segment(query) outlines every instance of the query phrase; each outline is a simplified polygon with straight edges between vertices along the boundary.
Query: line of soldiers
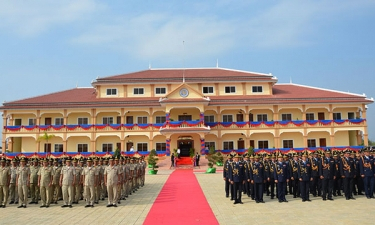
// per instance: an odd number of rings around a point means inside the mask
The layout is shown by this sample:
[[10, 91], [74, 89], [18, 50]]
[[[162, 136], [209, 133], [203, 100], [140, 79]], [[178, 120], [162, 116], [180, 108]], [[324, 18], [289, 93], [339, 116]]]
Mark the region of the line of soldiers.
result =
[[353, 195], [363, 195], [364, 190], [367, 199], [374, 199], [375, 173], [375, 151], [366, 148], [358, 152], [347, 150], [341, 152], [335, 151], [333, 155], [329, 149], [325, 151], [316, 151], [310, 154], [306, 151], [299, 154], [268, 154], [263, 157], [259, 155], [248, 155], [247, 153], [242, 156], [237, 154], [230, 154], [224, 164], [223, 175], [226, 197], [234, 201], [234, 204], [243, 204], [241, 199], [242, 193], [245, 194], [257, 203], [264, 203], [263, 197], [265, 193], [273, 199], [276, 197], [280, 203], [287, 202], [285, 195], [289, 194], [296, 198], [301, 198], [303, 202], [310, 201], [310, 194], [315, 197], [320, 196], [323, 201], [329, 200], [333, 202], [333, 196], [342, 196], [342, 190], [347, 200], [354, 199]]
[[107, 207], [115, 207], [145, 184], [145, 179], [146, 163], [143, 157], [124, 157], [122, 156], [118, 158], [110, 157], [101, 158], [97, 157], [84, 159], [67, 157], [62, 159], [41, 159], [37, 158], [29, 159], [25, 157], [11, 159], [0, 158], [0, 208], [5, 208], [8, 204], [18, 204], [18, 208], [26, 208], [28, 198], [32, 199], [28, 204], [37, 204], [41, 200], [40, 208], [48, 208], [52, 204], [58, 204], [59, 199], [63, 201], [63, 208], [67, 207], [72, 208], [72, 204], [78, 204], [81, 199], [86, 201], [85, 207], [94, 207], [94, 204], [98, 204], [100, 199], [103, 201], [107, 196], [108, 200]]

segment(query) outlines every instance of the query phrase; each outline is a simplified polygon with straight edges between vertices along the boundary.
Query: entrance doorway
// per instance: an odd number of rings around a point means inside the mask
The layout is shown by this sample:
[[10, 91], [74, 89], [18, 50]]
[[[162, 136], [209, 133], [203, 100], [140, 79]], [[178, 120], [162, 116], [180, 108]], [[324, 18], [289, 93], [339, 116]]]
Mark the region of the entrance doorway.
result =
[[133, 146], [133, 142], [127, 142], [126, 145], [126, 151], [130, 151], [130, 150]]
[[187, 138], [184, 137], [183, 139], [179, 139], [177, 143], [177, 145], [180, 150], [180, 156], [183, 157], [189, 157], [190, 155], [190, 149], [193, 148], [194, 144], [194, 142], [191, 137]]

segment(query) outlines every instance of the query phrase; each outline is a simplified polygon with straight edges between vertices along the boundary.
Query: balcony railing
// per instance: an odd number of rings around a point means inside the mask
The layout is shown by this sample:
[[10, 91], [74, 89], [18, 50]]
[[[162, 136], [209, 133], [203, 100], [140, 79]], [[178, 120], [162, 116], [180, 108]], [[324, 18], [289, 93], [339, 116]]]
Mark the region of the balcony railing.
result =
[[340, 126], [355, 126], [362, 125], [367, 120], [363, 119], [347, 119], [345, 120], [308, 120], [286, 121], [280, 121], [240, 122], [219, 122], [205, 123], [199, 120], [195, 121], [170, 121], [165, 123], [145, 124], [84, 124], [79, 125], [75, 124], [65, 125], [36, 125], [26, 126], [22, 125], [18, 126], [4, 126], [5, 132], [24, 132], [28, 133], [45, 132], [74, 132], [95, 131], [99, 132], [120, 131], [157, 131], [161, 128], [186, 128], [191, 127], [210, 128], [211, 130], [224, 129], [244, 129], [242, 128], [252, 129], [296, 128], [305, 126], [310, 127]]

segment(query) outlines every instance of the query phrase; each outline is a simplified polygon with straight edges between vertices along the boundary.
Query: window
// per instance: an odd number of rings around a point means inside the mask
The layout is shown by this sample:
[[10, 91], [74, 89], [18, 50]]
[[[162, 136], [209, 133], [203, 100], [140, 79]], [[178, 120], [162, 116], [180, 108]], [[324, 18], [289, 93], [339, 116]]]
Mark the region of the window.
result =
[[148, 144], [146, 143], [137, 143], [137, 151], [147, 151], [148, 150], [148, 146], [147, 148]]
[[223, 122], [233, 122], [233, 116], [231, 115], [223, 115]]
[[225, 93], [235, 93], [236, 91], [236, 90], [235, 86], [226, 86], [225, 89]]
[[156, 88], [155, 90], [155, 94], [166, 94], [166, 88], [162, 87], [163, 88]]
[[78, 118], [78, 124], [88, 124], [88, 118]]
[[213, 92], [214, 88], [212, 87], [203, 87], [203, 93], [206, 94], [212, 94], [214, 91]]
[[166, 121], [166, 116], [156, 116], [156, 123], [165, 123]]
[[117, 95], [117, 89], [107, 89], [106, 92], [107, 96], [113, 95]]
[[293, 148], [293, 140], [283, 140], [283, 148]]
[[215, 142], [205, 142], [205, 146], [207, 150], [208, 148], [208, 150], [213, 147], [216, 151]]
[[306, 113], [306, 120], [315, 120], [314, 115], [314, 113]]
[[268, 141], [266, 140], [262, 140], [264, 141], [258, 141], [258, 148], [261, 149], [268, 149]]
[[262, 93], [263, 91], [263, 90], [262, 86], [252, 86], [252, 92], [255, 93]]
[[22, 119], [15, 119], [14, 121], [14, 125], [17, 126], [23, 125], [22, 124]]
[[102, 146], [102, 151], [105, 152], [112, 152], [113, 150], [113, 144], [109, 143], [103, 143]]
[[333, 113], [333, 120], [341, 120], [341, 113]]
[[36, 125], [36, 119], [29, 119], [29, 125], [31, 126]]
[[147, 117], [137, 117], [137, 123], [140, 124], [147, 124]]
[[355, 119], [355, 113], [353, 112], [348, 112], [348, 119]]
[[156, 150], [159, 151], [166, 151], [166, 143], [156, 143]]
[[77, 147], [77, 151], [80, 152], [88, 152], [88, 144], [78, 144]]
[[251, 112], [249, 115], [249, 121], [252, 122], [254, 121], [254, 116]]
[[133, 94], [136, 95], [143, 95], [144, 93], [144, 88], [134, 88], [133, 90]]
[[64, 125], [64, 119], [62, 118], [55, 118], [55, 125]]
[[121, 124], [121, 116], [117, 116], [116, 119], [116, 124]]
[[223, 150], [233, 150], [234, 147], [233, 142], [234, 141], [224, 141], [223, 144]]
[[113, 124], [113, 117], [103, 117], [103, 124]]
[[316, 140], [314, 139], [308, 139], [307, 142], [308, 147], [316, 147]]
[[257, 117], [257, 121], [267, 121], [267, 114], [258, 114]]
[[63, 144], [55, 144], [54, 147], [54, 152], [63, 152]]
[[206, 123], [210, 123], [215, 122], [215, 120], [214, 115], [205, 115], [204, 118], [204, 122]]
[[282, 114], [282, 121], [291, 121], [292, 119], [292, 115], [290, 114]]

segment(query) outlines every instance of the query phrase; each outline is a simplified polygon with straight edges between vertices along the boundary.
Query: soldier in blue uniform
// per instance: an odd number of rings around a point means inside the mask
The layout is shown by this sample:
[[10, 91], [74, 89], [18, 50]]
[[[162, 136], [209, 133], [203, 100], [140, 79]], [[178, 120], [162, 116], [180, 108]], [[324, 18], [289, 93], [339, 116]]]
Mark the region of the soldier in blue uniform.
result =
[[350, 157], [350, 152], [347, 150], [342, 158], [342, 162], [340, 166], [340, 174], [343, 180], [343, 186], [346, 199], [346, 200], [355, 199], [352, 194], [353, 194], [353, 190], [355, 174], [356, 174], [355, 165], [354, 159]]
[[245, 176], [244, 167], [243, 163], [239, 161], [241, 157], [242, 156], [237, 155], [235, 156], [234, 157], [234, 161], [233, 161], [229, 171], [229, 180], [233, 186], [234, 190], [234, 204], [243, 204], [241, 200], [242, 191], [242, 187], [245, 181]]
[[[263, 160], [264, 170], [264, 176], [266, 181], [264, 185], [264, 192], [266, 192], [266, 195], [269, 196], [270, 194], [269, 188], [270, 186], [270, 162], [269, 164], [270, 160], [268, 159], [270, 159], [268, 155], [266, 155]], [[272, 175], [273, 177], [273, 174]]]
[[306, 158], [309, 157], [305, 154], [303, 155], [302, 156], [302, 160], [299, 162], [298, 167], [298, 177], [300, 185], [300, 190], [302, 201], [303, 202], [307, 201], [311, 201], [309, 197], [309, 193], [310, 181], [314, 180], [313, 179], [311, 175], [311, 162]]
[[285, 195], [286, 185], [289, 180], [289, 170], [288, 166], [283, 160], [283, 156], [280, 154], [278, 157], [278, 162], [275, 164], [274, 175], [275, 182], [277, 185], [278, 199], [280, 203], [284, 202], [288, 202], [285, 197]]
[[375, 172], [374, 165], [374, 160], [372, 156], [370, 156], [369, 151], [370, 150], [366, 149], [364, 151], [364, 156], [362, 156], [359, 162], [360, 176], [361, 176], [363, 180], [365, 193], [367, 198], [369, 199], [374, 198], [374, 194], [373, 196], [374, 190], [375, 180], [374, 176]]
[[293, 198], [296, 198], [298, 195], [299, 197], [299, 191], [300, 191], [298, 187], [299, 187], [298, 169], [299, 162], [297, 153], [295, 154], [290, 162], [291, 170], [291, 181], [290, 179], [291, 194], [293, 194]]
[[320, 159], [318, 156], [318, 151], [316, 151], [315, 150], [314, 155], [311, 159], [311, 169], [312, 169], [311, 173], [313, 180], [311, 184], [311, 191], [314, 197], [319, 196], [321, 196], [321, 188], [320, 190], [321, 184], [321, 180], [319, 174], [319, 169]]
[[264, 203], [263, 198], [263, 191], [264, 191], [263, 187], [263, 183], [265, 183], [264, 170], [264, 166], [262, 162], [261, 163], [258, 155], [254, 156], [255, 162], [252, 163], [250, 167], [250, 178], [251, 182], [254, 186], [255, 199], [256, 203]]
[[246, 152], [244, 155], [244, 159], [243, 161], [245, 173], [246, 180], [244, 185], [243, 186], [243, 193], [250, 197], [250, 165], [249, 156]]
[[333, 200], [332, 196], [333, 192], [333, 187], [334, 179], [336, 179], [335, 174], [336, 169], [335, 162], [331, 156], [330, 150], [326, 150], [325, 155], [321, 160], [321, 162], [319, 165], [319, 170], [320, 178], [322, 181], [322, 198], [324, 202], [327, 199], [332, 201]]
[[233, 158], [232, 154], [229, 154], [227, 159], [224, 164], [223, 174], [223, 178], [225, 182], [225, 187], [226, 197], [229, 198], [229, 192], [231, 196], [231, 200], [235, 199], [234, 198], [233, 189], [233, 185], [230, 183], [229, 178], [229, 172], [231, 165], [232, 161], [233, 163]]
[[[275, 195], [275, 179], [274, 175], [276, 160], [276, 156], [274, 155], [271, 156], [271, 161], [269, 161], [269, 187], [271, 199], [274, 199]], [[268, 191], [268, 188], [267, 189]]]
[[335, 152], [333, 156], [333, 157], [335, 164], [335, 175], [336, 179], [334, 179], [334, 183], [333, 196], [342, 196], [341, 192], [342, 188], [342, 178], [340, 174], [340, 169], [339, 169], [341, 165], [342, 161], [337, 152]]

